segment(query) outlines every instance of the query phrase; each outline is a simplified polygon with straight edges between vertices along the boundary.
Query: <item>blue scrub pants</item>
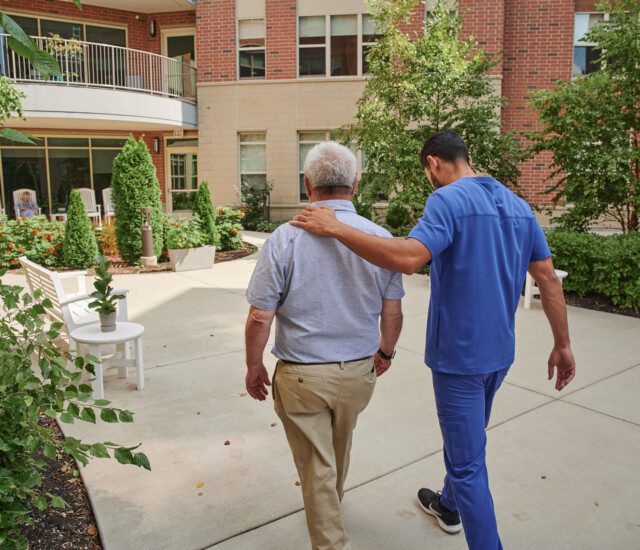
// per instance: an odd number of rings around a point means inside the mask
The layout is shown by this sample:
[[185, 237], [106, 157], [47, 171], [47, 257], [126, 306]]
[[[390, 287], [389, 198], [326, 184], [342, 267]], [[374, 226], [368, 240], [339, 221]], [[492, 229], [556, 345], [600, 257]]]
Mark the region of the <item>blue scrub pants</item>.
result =
[[432, 372], [436, 404], [444, 445], [444, 459], [447, 472], [440, 502], [451, 511], [459, 511], [468, 545], [470, 550], [503, 550], [498, 533], [492, 497], [490, 492], [485, 458], [486, 440], [485, 429], [489, 421], [494, 396], [508, 372], [508, 368], [493, 373], [478, 375], [460, 375]]

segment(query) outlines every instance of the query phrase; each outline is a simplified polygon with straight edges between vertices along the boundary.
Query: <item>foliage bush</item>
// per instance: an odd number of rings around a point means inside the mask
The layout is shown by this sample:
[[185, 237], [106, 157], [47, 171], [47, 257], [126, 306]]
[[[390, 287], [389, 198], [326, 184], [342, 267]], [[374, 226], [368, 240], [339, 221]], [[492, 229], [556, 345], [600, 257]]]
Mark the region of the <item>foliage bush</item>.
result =
[[218, 236], [216, 226], [215, 214], [207, 181], [202, 181], [198, 189], [194, 203], [193, 210], [193, 215], [198, 218], [200, 225], [200, 229], [204, 235], [204, 244], [218, 246]]
[[258, 225], [265, 221], [263, 210], [263, 201], [270, 193], [273, 187], [269, 183], [266, 188], [256, 188], [243, 185], [241, 197], [242, 211], [244, 213], [243, 224], [243, 228], [250, 230], [257, 230]]
[[101, 228], [96, 230], [96, 236], [100, 253], [102, 256], [118, 256], [119, 252], [117, 246], [115, 223], [110, 223], [112, 224], [105, 225]]
[[563, 282], [565, 290], [582, 296], [595, 295], [607, 296], [616, 307], [640, 310], [640, 234], [634, 232], [620, 235], [602, 236], [589, 233], [555, 230], [547, 235], [548, 242], [554, 256], [553, 258], [555, 267], [566, 271], [570, 274]]
[[64, 228], [59, 222], [51, 222], [43, 216], [38, 216], [31, 218], [24, 218], [8, 221], [0, 226], [0, 268], [19, 268], [18, 258], [24, 256], [41, 265], [49, 267], [62, 265], [62, 249], [64, 238]]
[[264, 221], [259, 223], [256, 229], [257, 231], [262, 232], [271, 233], [277, 229], [281, 225], [289, 222], [286, 221], [268, 222]]
[[133, 422], [133, 413], [111, 407], [109, 401], [92, 399], [92, 387], [82, 380], [85, 374], [95, 375], [93, 363], [87, 362], [96, 358], [75, 358], [73, 370], [69, 368], [67, 359], [53, 343], [60, 333], [61, 323], [55, 323], [46, 329], [44, 318], [45, 308], [52, 307], [51, 301], [28, 295], [21, 287], [7, 285], [2, 282], [5, 270], [0, 272], [0, 394], [0, 501], [0, 545], [3, 549], [26, 548], [28, 543], [21, 534], [21, 526], [30, 523], [28, 512], [31, 507], [44, 509], [51, 505], [62, 509], [67, 504], [58, 496], [41, 489], [46, 459], [55, 460], [59, 452], [66, 452], [85, 466], [91, 457], [108, 458], [112, 455], [119, 463], [132, 464], [150, 469], [149, 461], [143, 453], [132, 453], [137, 447], [122, 447], [111, 442], [85, 443], [71, 436], [59, 441], [39, 420], [44, 415], [71, 424], [75, 419], [96, 424], [97, 416], [104, 422]]
[[65, 235], [63, 247], [63, 260], [66, 267], [74, 269], [86, 269], [94, 264], [99, 253], [96, 238], [91, 223], [85, 211], [81, 196], [78, 190], [75, 189], [71, 191], [67, 213], [67, 221], [65, 227]]
[[243, 227], [242, 223], [244, 215], [241, 211], [228, 207], [218, 207], [216, 213], [216, 226], [219, 238], [219, 250], [221, 251], [242, 249], [243, 245], [241, 234]]
[[163, 217], [160, 188], [155, 167], [148, 149], [142, 138], [138, 142], [131, 136], [125, 144], [122, 150], [114, 160], [112, 176], [112, 197], [115, 213], [116, 233], [118, 248], [123, 259], [131, 263], [139, 261], [142, 251], [141, 226], [142, 220], [141, 207], [152, 207], [151, 222], [153, 233], [154, 255], [158, 256], [162, 253], [163, 241]]
[[208, 244], [207, 237], [201, 229], [201, 221], [195, 214], [192, 218], [184, 219], [171, 219], [166, 234], [166, 245], [167, 249], [175, 249], [196, 248]]
[[393, 228], [398, 228], [409, 225], [412, 219], [412, 213], [408, 208], [398, 201], [394, 201], [388, 205], [386, 213], [386, 223]]

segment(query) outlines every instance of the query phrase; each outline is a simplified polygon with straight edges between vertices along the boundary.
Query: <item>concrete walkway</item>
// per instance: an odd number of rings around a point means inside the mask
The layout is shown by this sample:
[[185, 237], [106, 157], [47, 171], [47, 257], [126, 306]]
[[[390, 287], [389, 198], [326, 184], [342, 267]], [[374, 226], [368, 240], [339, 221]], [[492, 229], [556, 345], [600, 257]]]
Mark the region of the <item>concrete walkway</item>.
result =
[[[121, 381], [113, 370], [105, 379], [106, 398], [136, 413], [133, 425], [85, 424], [64, 427], [68, 434], [91, 441], [110, 440], [129, 445], [141, 442], [152, 464], [152, 472], [95, 459], [83, 472], [107, 550], [151, 549], [292, 550], [309, 548], [297, 477], [283, 431], [270, 402], [257, 403], [244, 394], [243, 325], [247, 308], [243, 294], [255, 263], [254, 256], [195, 272], [118, 276], [115, 285], [129, 289], [130, 318], [145, 325], [146, 389], [137, 393], [134, 378]], [[570, 307], [572, 341], [579, 372], [571, 386], [560, 397], [546, 379], [546, 364], [552, 337], [538, 303], [529, 310], [519, 309], [517, 316], [517, 358], [504, 386], [498, 394], [489, 433], [489, 468], [500, 528], [505, 549], [627, 549], [640, 547], [640, 320]], [[455, 550], [466, 548], [463, 535], [447, 536], [415, 505], [416, 490], [422, 486], [439, 488], [443, 474], [441, 442], [429, 372], [422, 363], [428, 286], [425, 276], [406, 277], [405, 326], [393, 368], [377, 382], [376, 394], [357, 427], [343, 512], [354, 549], [379, 550], [422, 548]], [[270, 370], [276, 362], [268, 356]]]

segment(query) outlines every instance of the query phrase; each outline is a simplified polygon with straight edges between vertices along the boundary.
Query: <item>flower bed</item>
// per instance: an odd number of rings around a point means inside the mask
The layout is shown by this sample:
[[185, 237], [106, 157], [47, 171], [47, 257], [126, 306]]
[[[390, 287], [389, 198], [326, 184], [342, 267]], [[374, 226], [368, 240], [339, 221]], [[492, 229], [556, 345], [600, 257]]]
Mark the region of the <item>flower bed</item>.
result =
[[8, 221], [0, 226], [0, 268], [15, 268], [19, 266], [18, 257], [25, 256], [36, 263], [49, 267], [62, 266], [62, 250], [64, 239], [64, 227], [61, 223], [48, 221], [45, 216], [37, 216], [29, 219], [25, 218]]

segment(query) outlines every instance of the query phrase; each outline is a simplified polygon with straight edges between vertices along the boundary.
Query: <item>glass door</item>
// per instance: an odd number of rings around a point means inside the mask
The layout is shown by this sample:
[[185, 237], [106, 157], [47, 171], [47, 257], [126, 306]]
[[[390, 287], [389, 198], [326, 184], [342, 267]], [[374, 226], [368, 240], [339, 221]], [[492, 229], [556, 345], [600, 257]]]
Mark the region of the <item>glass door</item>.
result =
[[186, 97], [195, 97], [196, 84], [195, 77], [195, 71], [188, 68], [196, 69], [195, 29], [170, 29], [163, 32], [163, 54], [173, 60], [169, 65], [167, 72], [170, 93]]

